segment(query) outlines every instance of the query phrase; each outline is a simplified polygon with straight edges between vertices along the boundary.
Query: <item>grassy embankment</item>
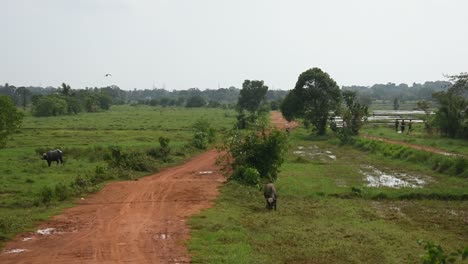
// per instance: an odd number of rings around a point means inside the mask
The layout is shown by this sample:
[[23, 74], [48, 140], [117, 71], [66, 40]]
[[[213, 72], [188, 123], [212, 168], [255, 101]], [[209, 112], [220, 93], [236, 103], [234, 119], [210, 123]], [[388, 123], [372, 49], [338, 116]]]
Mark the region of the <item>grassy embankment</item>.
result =
[[385, 125], [376, 125], [368, 124], [363, 128], [362, 134], [363, 134], [395, 140], [402, 141], [407, 143], [430, 147], [436, 148], [445, 151], [463, 155], [468, 156], [468, 141], [461, 139], [453, 139], [445, 137], [441, 137], [435, 134], [433, 135], [427, 134], [424, 130], [424, 124], [413, 124], [413, 131], [409, 134], [396, 133], [393, 124]]
[[[32, 117], [28, 112], [21, 128], [8, 143], [5, 149], [0, 150], [0, 244], [10, 238], [16, 233], [34, 228], [34, 224], [55, 214], [65, 207], [72, 206], [74, 197], [85, 195], [88, 192], [97, 190], [107, 181], [135, 178], [150, 174], [162, 167], [178, 163], [199, 152], [190, 146], [193, 134], [191, 126], [198, 118], [205, 117], [215, 129], [230, 129], [234, 120], [234, 114], [229, 111], [217, 109], [160, 108], [141, 106], [114, 106], [110, 111], [97, 113], [84, 113], [77, 115], [41, 118]], [[130, 170], [120, 175], [112, 175], [103, 157], [109, 152], [108, 146], [118, 146], [136, 161], [150, 163], [138, 170]], [[46, 161], [40, 159], [39, 150], [56, 148], [60, 147], [64, 152], [65, 166], [54, 164], [49, 168]], [[157, 155], [158, 139], [161, 135], [170, 139], [171, 154], [168, 160], [153, 159], [146, 155], [147, 151], [153, 149]], [[43, 202], [43, 191], [47, 186], [52, 192], [52, 199], [47, 207]], [[58, 184], [63, 189], [57, 193], [55, 189]]]
[[[278, 212], [269, 212], [265, 209], [261, 191], [232, 182], [226, 184], [214, 207], [191, 219], [190, 223], [193, 229], [192, 236], [189, 246], [195, 263], [418, 263], [424, 249], [416, 242], [420, 239], [430, 240], [441, 244], [447, 253], [468, 245], [468, 232], [466, 228], [468, 213], [468, 201], [453, 200], [449, 198], [459, 199], [468, 195], [468, 183], [466, 179], [436, 172], [424, 165], [385, 157], [377, 153], [364, 152], [350, 146], [339, 147], [335, 139], [309, 136], [303, 128], [299, 128], [291, 133], [291, 147], [276, 185], [279, 193]], [[404, 172], [418, 177], [428, 182], [421, 188], [410, 188], [368, 187], [363, 175], [359, 172], [363, 165], [371, 165], [385, 172]], [[336, 161], [324, 155], [300, 157], [293, 151], [315, 149], [316, 145], [322, 152], [329, 151], [336, 156]], [[414, 196], [413, 193], [426, 194], [441, 194], [441, 196]], [[449, 200], [439, 200], [442, 196]]]

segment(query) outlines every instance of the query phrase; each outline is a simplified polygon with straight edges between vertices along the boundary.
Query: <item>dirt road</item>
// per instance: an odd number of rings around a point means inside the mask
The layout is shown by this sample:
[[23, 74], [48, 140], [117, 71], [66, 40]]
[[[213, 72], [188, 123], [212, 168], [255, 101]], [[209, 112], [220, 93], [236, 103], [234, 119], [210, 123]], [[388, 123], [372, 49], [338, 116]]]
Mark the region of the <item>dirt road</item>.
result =
[[272, 113], [271, 111], [271, 123], [276, 127], [279, 129], [286, 129], [286, 127], [293, 128], [295, 128], [297, 125], [298, 127], [298, 122], [294, 121], [293, 122], [289, 122], [286, 120], [284, 118], [281, 113], [282, 112], [277, 111], [273, 111]]
[[[35, 232], [20, 235], [6, 245], [4, 252], [0, 254], [0, 264], [23, 263], [139, 263], [189, 263], [190, 259], [185, 243], [189, 237], [189, 228], [186, 222], [189, 216], [211, 206], [218, 193], [218, 189], [225, 180], [215, 163], [219, 153], [213, 150], [204, 153], [179, 166], [166, 169], [154, 175], [143, 178], [138, 181], [125, 181], [108, 184], [103, 190], [80, 201], [77, 206], [66, 210], [60, 215], [41, 225], [39, 229], [43, 234]], [[272, 112], [272, 124], [281, 129], [287, 126], [294, 128], [298, 123], [288, 123], [279, 112]]]
[[[214, 164], [219, 154], [215, 151], [208, 151], [192, 159], [183, 165], [167, 169], [157, 174], [135, 181], [127, 181], [108, 184], [102, 191], [83, 200], [75, 207], [68, 209], [48, 222], [41, 225], [40, 229], [54, 228], [49, 236], [36, 233], [22, 234], [6, 245], [5, 251], [0, 256], [0, 264], [15, 263], [186, 263], [190, 261], [189, 255], [184, 243], [189, 237], [189, 229], [185, 219], [205, 208], [209, 207], [218, 194], [218, 188], [225, 179]], [[23, 252], [13, 252], [23, 250]]]

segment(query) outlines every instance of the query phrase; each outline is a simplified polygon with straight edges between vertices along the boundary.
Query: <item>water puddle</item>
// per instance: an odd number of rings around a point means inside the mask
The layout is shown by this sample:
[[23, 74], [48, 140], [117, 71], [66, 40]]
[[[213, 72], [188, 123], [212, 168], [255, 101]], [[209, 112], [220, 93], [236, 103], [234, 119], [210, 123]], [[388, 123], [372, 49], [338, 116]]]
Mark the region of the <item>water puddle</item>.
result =
[[153, 240], [165, 240], [170, 239], [170, 235], [166, 233], [158, 233], [160, 234], [156, 234], [153, 236]]
[[299, 146], [296, 148], [298, 149], [293, 151], [293, 154], [302, 157], [306, 157], [310, 159], [317, 159], [322, 161], [331, 160], [335, 160], [337, 159], [336, 155], [333, 155], [332, 151], [328, 150], [322, 151], [319, 147], [315, 145], [312, 145], [307, 147], [303, 146]]
[[212, 171], [201, 171], [197, 173], [201, 175], [211, 174], [214, 172]]
[[381, 187], [400, 188], [404, 187], [415, 188], [422, 188], [426, 183], [426, 181], [417, 176], [411, 175], [405, 173], [389, 172], [383, 172], [372, 166], [368, 165], [361, 167], [360, 173], [365, 176], [365, 180], [368, 182], [367, 186], [372, 187]]
[[6, 250], [5, 249], [4, 254], [9, 254], [20, 253], [28, 251], [27, 249], [13, 249], [9, 250]]
[[55, 230], [55, 228], [44, 228], [46, 229], [41, 229], [36, 231], [36, 233], [43, 235], [50, 235], [54, 233], [55, 233], [56, 228]]

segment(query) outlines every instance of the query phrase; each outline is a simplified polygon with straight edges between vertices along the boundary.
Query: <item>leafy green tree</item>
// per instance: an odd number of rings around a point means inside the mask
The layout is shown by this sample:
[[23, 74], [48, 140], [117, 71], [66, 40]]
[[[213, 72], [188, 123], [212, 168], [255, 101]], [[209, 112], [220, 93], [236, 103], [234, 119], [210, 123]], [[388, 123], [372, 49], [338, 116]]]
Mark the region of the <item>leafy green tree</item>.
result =
[[5, 96], [0, 96], [0, 149], [6, 146], [7, 140], [10, 135], [14, 133], [15, 129], [20, 127], [23, 116], [23, 114], [19, 112], [13, 102], [9, 97]]
[[57, 95], [49, 95], [47, 96], [43, 96], [39, 98], [38, 99], [34, 105], [33, 104], [32, 112], [34, 116], [55, 116], [62, 115], [66, 113], [67, 113], [68, 106], [66, 100]]
[[341, 93], [339, 88], [335, 81], [325, 72], [318, 68], [313, 68], [302, 73], [299, 77], [295, 87], [288, 95], [283, 102], [281, 109], [282, 112], [285, 117], [290, 120], [297, 117], [302, 117], [310, 122], [316, 130], [318, 135], [322, 135], [326, 133], [326, 127], [329, 116], [329, 112], [336, 110], [340, 102]]
[[461, 75], [451, 76], [451, 79], [455, 81], [455, 82], [448, 90], [434, 93], [433, 96], [438, 102], [439, 106], [434, 119], [434, 125], [439, 128], [442, 134], [452, 138], [459, 137], [468, 138], [468, 74], [459, 74]]
[[245, 80], [240, 91], [237, 106], [240, 112], [245, 110], [254, 113], [258, 111], [262, 102], [263, 101], [268, 90], [268, 86], [264, 86], [264, 81], [256, 80]]

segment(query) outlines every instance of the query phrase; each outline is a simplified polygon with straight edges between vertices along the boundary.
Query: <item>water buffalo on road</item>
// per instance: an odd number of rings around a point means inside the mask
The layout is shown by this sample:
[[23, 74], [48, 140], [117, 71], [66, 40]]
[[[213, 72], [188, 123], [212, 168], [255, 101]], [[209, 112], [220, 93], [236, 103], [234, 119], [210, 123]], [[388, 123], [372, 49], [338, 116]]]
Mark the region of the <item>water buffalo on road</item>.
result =
[[60, 149], [56, 149], [54, 150], [50, 150], [46, 153], [43, 153], [42, 158], [42, 159], [47, 161], [49, 167], [51, 166], [51, 162], [56, 160], [57, 164], [62, 163], [63, 165], [63, 153]]
[[266, 201], [266, 208], [272, 210], [270, 209], [274, 209], [276, 211], [277, 198], [277, 194], [275, 186], [274, 187], [273, 183], [269, 183], [264, 186], [264, 197]]

